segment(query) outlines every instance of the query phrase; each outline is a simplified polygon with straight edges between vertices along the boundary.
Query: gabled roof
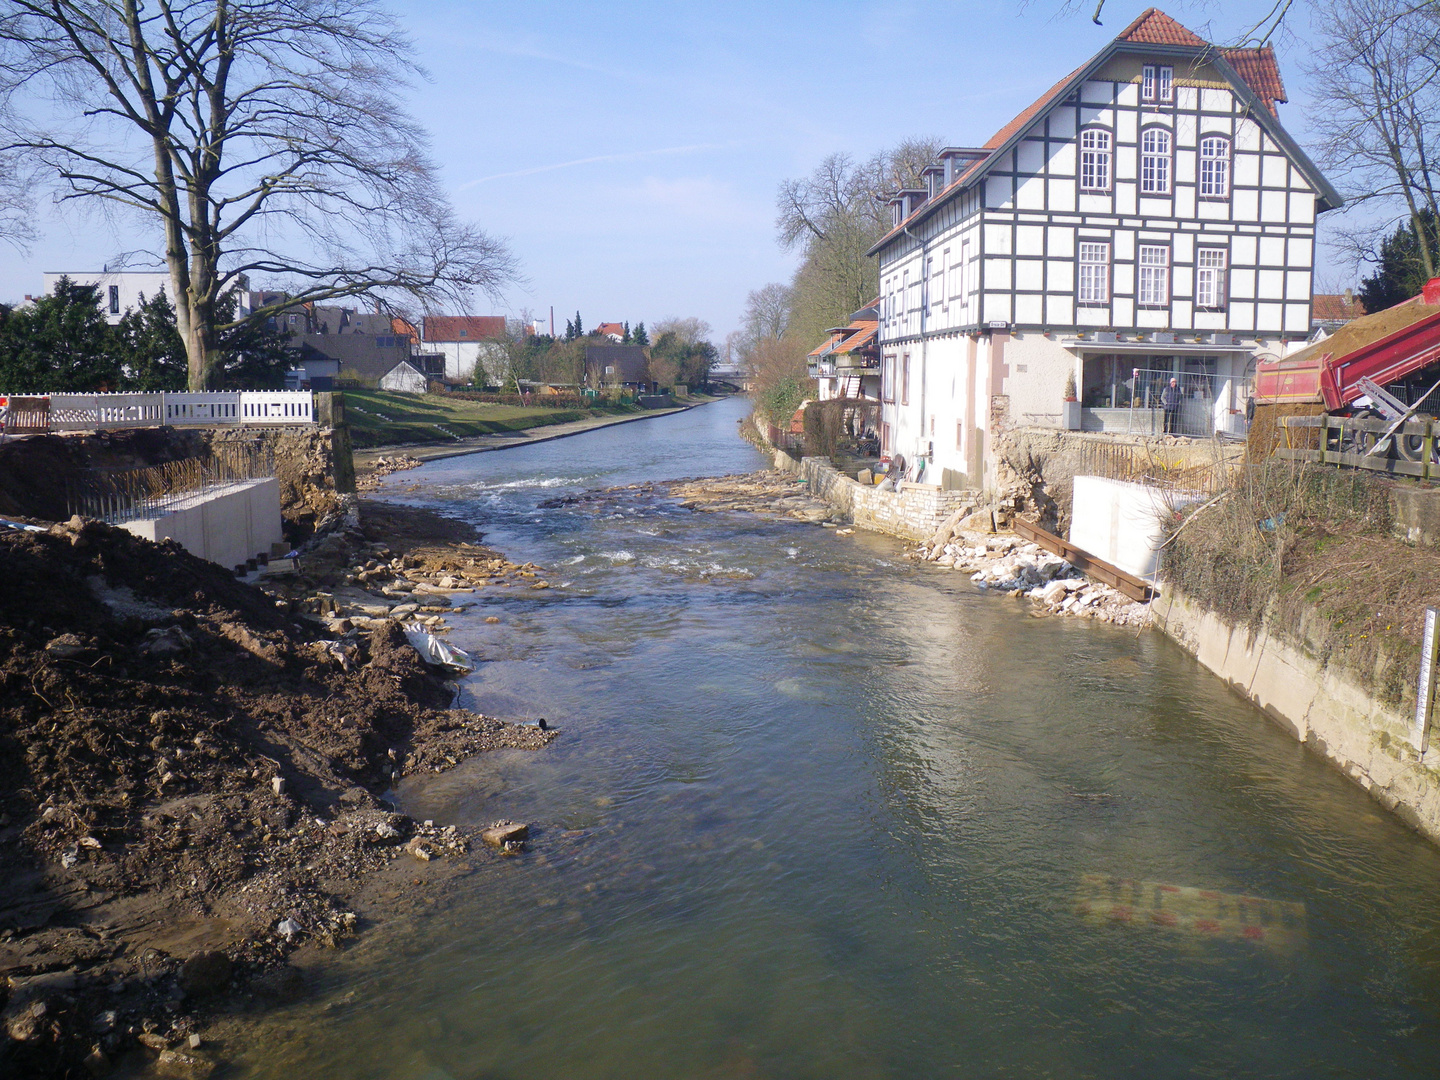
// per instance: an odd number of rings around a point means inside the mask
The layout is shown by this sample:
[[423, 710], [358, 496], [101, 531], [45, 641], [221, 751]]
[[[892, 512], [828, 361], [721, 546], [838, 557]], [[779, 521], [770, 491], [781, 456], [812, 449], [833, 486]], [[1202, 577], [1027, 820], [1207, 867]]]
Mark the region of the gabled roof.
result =
[[624, 325], [621, 323], [600, 323], [595, 329], [596, 333], [603, 335], [615, 334], [623, 337], [624, 331]]
[[1208, 43], [1166, 14], [1153, 7], [1146, 10], [1119, 34], [1116, 39], [1140, 43], [1205, 47]]
[[451, 342], [492, 340], [505, 336], [505, 318], [501, 316], [427, 316], [422, 321], [422, 340], [429, 342]]
[[1256, 49], [1216, 49], [1157, 8], [1149, 8], [1088, 62], [1064, 77], [991, 137], [983, 146], [992, 153], [973, 164], [933, 198], [927, 200], [866, 251], [873, 256], [912, 225], [924, 220], [940, 205], [980, 179], [1004, 150], [1010, 149], [1037, 118], [1077, 90], [1080, 83], [1118, 53], [1141, 53], [1210, 63], [1228, 80], [1236, 93], [1249, 107], [1252, 116], [1300, 169], [1317, 190], [1321, 211], [1340, 207], [1343, 199], [1278, 121], [1274, 103], [1288, 101], [1272, 49], [1267, 46]]

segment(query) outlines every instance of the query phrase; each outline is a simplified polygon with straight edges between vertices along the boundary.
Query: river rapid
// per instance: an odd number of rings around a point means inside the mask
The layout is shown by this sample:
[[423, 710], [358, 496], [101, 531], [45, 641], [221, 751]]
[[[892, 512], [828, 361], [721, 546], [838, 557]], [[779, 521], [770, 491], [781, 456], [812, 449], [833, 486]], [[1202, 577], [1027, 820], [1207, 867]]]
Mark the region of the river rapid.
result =
[[541, 501], [595, 487], [757, 469], [765, 462], [735, 434], [747, 403], [734, 400], [537, 445], [452, 459], [390, 478], [382, 494], [476, 522], [507, 557], [544, 566], [551, 590], [489, 590], [450, 636], [485, 662], [464, 685], [462, 704], [503, 718], [548, 718], [563, 734], [543, 752], [486, 754], [442, 775], [411, 780], [396, 794], [409, 814], [443, 823], [531, 822], [530, 853], [510, 860], [482, 851], [452, 866], [441, 901], [406, 913], [310, 968], [317, 996], [264, 1018], [248, 1046], [227, 1048], [239, 1076], [415, 1080], [589, 1080], [593, 1078], [895, 1078], [1435, 1077], [1440, 1069], [1440, 855], [1156, 632], [1029, 616], [1030, 603], [979, 592], [964, 576], [905, 561], [891, 539], [739, 514], [695, 514], [653, 497], [538, 510]]

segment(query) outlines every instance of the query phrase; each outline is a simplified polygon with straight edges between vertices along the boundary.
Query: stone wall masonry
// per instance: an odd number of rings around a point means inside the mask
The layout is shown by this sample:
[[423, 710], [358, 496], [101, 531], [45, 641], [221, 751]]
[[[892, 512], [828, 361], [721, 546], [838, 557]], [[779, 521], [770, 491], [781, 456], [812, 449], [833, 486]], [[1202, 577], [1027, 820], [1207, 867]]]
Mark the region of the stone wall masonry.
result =
[[1440, 750], [1433, 746], [1421, 757], [1409, 742], [1411, 710], [1378, 702], [1355, 674], [1327, 666], [1295, 642], [1266, 631], [1253, 635], [1244, 628], [1232, 627], [1196, 603], [1171, 591], [1154, 601], [1154, 624], [1308, 747], [1315, 750], [1387, 808], [1432, 840], [1440, 843]]
[[783, 451], [776, 451], [774, 462], [776, 469], [803, 476], [811, 493], [846, 514], [857, 527], [912, 540], [928, 540], [942, 523], [961, 507], [979, 501], [976, 491], [942, 490], [940, 486], [902, 482], [898, 492], [863, 485], [836, 469], [826, 457], [808, 457], [798, 460]]

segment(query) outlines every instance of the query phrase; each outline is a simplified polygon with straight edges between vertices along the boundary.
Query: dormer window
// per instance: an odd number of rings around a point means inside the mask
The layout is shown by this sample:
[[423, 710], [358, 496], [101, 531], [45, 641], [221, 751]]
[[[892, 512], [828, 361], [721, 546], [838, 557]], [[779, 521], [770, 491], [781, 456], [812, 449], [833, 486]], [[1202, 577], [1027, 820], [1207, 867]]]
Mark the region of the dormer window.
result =
[[1141, 98], [1143, 102], [1158, 103], [1171, 103], [1174, 99], [1173, 66], [1144, 65], [1142, 71]]

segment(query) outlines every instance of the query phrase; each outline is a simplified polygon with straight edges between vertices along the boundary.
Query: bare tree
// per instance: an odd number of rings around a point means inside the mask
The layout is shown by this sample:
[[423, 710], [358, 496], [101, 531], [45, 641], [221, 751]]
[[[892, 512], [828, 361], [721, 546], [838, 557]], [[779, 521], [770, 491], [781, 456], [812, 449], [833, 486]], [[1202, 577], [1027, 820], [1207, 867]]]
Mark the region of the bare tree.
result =
[[802, 248], [805, 257], [793, 283], [790, 329], [806, 340], [815, 339], [827, 328], [872, 300], [878, 291], [877, 268], [865, 252], [891, 227], [886, 198], [899, 189], [921, 187], [922, 170], [933, 162], [943, 142], [936, 138], [912, 138], [859, 164], [843, 153], [827, 157], [809, 177], [782, 182], [778, 196], [777, 231], [781, 245], [788, 250]]
[[649, 328], [649, 336], [652, 342], [658, 342], [660, 338], [667, 334], [673, 334], [677, 342], [683, 345], [692, 346], [708, 338], [711, 332], [711, 325], [697, 317], [683, 317], [671, 316], [659, 321]]
[[[1270, 0], [1269, 6], [1260, 8], [1260, 16], [1232, 43], [1238, 46], [1258, 46], [1271, 41], [1282, 28], [1295, 5], [1297, 0]], [[1063, 0], [1056, 11], [1059, 16], [1071, 16], [1090, 9], [1090, 0]], [[1096, 0], [1091, 18], [1096, 25], [1103, 25], [1101, 19], [1107, 0]], [[1026, 0], [1021, 6], [1021, 11], [1037, 6], [1034, 0]]]
[[790, 322], [793, 291], [791, 287], [782, 283], [770, 283], [749, 293], [743, 317], [743, 332], [751, 342], [773, 339], [777, 340], [783, 337]]
[[[9, 148], [27, 153], [49, 169], [64, 199], [128, 208], [159, 225], [193, 389], [208, 386], [227, 333], [301, 303], [364, 295], [396, 304], [467, 306], [477, 288], [493, 294], [516, 273], [504, 244], [457, 220], [439, 185], [423, 136], [397, 101], [396, 90], [418, 73], [410, 45], [376, 0], [4, 0], [0, 5], [0, 91], [6, 102], [34, 119], [9, 125]], [[287, 301], [226, 321], [223, 299], [248, 274], [291, 292]]]
[[1440, 3], [1411, 0], [1320, 0], [1315, 11], [1320, 43], [1308, 72], [1314, 81], [1312, 116], [1318, 138], [1318, 154], [1352, 207], [1393, 208], [1397, 213], [1337, 232], [1339, 242], [1359, 258], [1373, 257], [1376, 241], [1392, 229], [1397, 220], [1408, 219], [1416, 233], [1425, 276], [1435, 276], [1438, 259], [1432, 243], [1433, 221], [1440, 220], [1437, 191], [1440, 145]]

